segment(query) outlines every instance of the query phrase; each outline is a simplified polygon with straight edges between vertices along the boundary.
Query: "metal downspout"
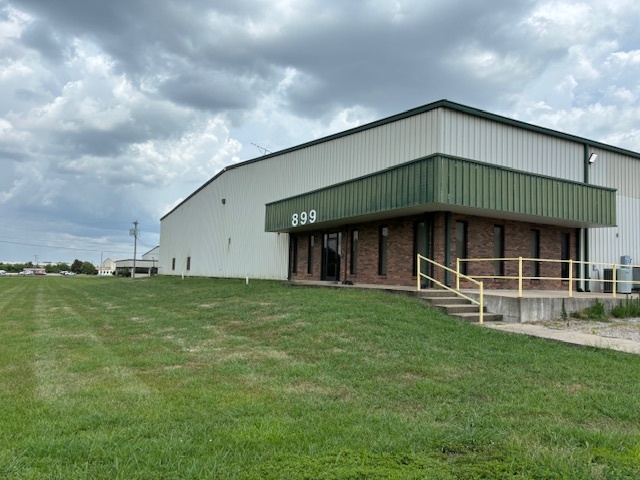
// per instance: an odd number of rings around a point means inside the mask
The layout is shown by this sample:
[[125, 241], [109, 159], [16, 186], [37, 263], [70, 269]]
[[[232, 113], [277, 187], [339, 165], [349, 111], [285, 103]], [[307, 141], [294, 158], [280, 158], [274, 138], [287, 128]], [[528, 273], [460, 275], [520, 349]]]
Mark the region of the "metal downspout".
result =
[[[583, 229], [579, 228], [575, 228], [576, 242], [576, 258], [579, 262], [582, 257], [581, 243], [582, 241], [582, 233]], [[582, 280], [583, 282], [582, 275], [583, 263], [577, 263], [576, 266], [577, 267], [575, 288], [577, 292], [583, 291], [581, 285]], [[586, 271], [586, 264], [584, 267]]]
[[290, 281], [292, 277], [291, 272], [291, 236], [288, 232], [287, 234], [288, 238], [287, 263], [288, 264], [287, 271], [287, 280]]
[[[584, 227], [583, 238], [583, 256], [584, 266], [583, 271], [584, 287], [584, 291], [590, 292], [590, 274], [588, 262], [589, 262], [589, 229]], [[589, 183], [589, 165], [590, 167], [589, 158], [590, 153], [589, 150], [589, 144], [584, 144], [584, 158], [583, 162], [584, 178], [584, 183], [588, 185]]]

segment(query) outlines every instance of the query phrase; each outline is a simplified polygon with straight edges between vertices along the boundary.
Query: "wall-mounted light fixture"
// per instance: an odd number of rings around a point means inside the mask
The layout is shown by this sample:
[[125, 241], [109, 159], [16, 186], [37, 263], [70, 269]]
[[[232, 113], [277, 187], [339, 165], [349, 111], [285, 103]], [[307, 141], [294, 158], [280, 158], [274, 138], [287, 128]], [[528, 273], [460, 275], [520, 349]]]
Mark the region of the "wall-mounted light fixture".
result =
[[224, 206], [226, 203], [226, 198], [222, 198], [221, 202]]
[[589, 164], [594, 164], [598, 156], [596, 153], [591, 153], [588, 159]]

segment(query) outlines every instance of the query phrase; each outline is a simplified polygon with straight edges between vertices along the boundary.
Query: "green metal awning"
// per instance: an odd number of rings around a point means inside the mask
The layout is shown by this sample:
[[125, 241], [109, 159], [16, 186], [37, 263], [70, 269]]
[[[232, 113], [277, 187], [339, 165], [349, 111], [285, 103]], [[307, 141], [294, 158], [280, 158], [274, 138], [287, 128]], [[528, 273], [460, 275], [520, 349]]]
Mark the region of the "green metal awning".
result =
[[610, 227], [616, 225], [616, 190], [612, 189], [544, 176], [462, 158], [436, 154], [369, 175], [275, 202], [266, 205], [265, 230], [272, 232], [316, 229], [434, 211], [447, 211], [536, 223], [580, 227]]

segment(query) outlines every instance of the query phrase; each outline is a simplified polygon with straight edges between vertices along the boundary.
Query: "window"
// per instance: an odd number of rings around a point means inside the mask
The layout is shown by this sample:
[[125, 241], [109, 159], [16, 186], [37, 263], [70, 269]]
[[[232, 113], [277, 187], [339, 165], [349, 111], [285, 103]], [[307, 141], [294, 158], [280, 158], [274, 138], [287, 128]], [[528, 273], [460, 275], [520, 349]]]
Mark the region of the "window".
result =
[[[565, 260], [565, 261], [570, 259], [570, 233], [561, 233], [561, 260]], [[569, 275], [569, 262], [561, 262], [561, 277], [564, 279], [568, 279]]]
[[315, 242], [314, 235], [309, 235], [308, 251], [307, 268], [307, 273], [312, 275], [313, 271], [313, 266], [314, 244]]
[[190, 270], [191, 257], [189, 257], [191, 256], [187, 257], [186, 268], [187, 271], [191, 271]]
[[358, 273], [358, 230], [351, 230], [351, 241], [350, 264], [350, 274], [354, 275]]
[[[505, 230], [504, 225], [494, 225], [494, 258], [505, 258], [505, 253], [504, 234]], [[494, 260], [494, 276], [505, 276], [505, 264], [504, 260]]]
[[175, 267], [176, 261], [175, 257], [173, 258], [172, 259], [172, 270], [176, 271], [175, 270]]
[[[468, 258], [468, 233], [467, 235], [468, 226], [467, 222], [461, 221], [456, 221], [456, 257], [459, 259], [464, 259]], [[468, 271], [468, 262], [460, 262], [460, 273], [467, 275]]]
[[378, 275], [387, 275], [387, 249], [388, 227], [386, 226], [381, 226], [379, 232], [379, 244]]
[[[414, 237], [413, 260], [413, 275], [416, 276], [417, 274], [417, 256], [420, 255], [424, 257], [428, 257], [428, 248], [427, 229], [427, 225], [425, 221], [421, 221], [414, 224]], [[426, 273], [423, 269], [420, 273]], [[424, 262], [421, 268], [425, 266]]]
[[[533, 229], [530, 233], [530, 257], [535, 259], [540, 258], [540, 230]], [[540, 262], [536, 261], [531, 261], [531, 268], [530, 277], [540, 277]]]
[[291, 240], [292, 244], [292, 273], [297, 274], [298, 270], [298, 237], [294, 235]]

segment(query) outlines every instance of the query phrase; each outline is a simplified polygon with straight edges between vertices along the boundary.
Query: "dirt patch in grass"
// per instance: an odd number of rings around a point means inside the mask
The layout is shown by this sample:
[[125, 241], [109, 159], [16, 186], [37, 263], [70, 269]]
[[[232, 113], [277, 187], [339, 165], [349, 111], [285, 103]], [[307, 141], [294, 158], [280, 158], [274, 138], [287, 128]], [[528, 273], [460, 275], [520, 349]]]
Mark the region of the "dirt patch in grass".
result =
[[560, 319], [551, 321], [542, 322], [542, 324], [549, 328], [571, 331], [596, 335], [604, 337], [625, 339], [640, 342], [640, 318], [614, 319], [606, 321], [582, 320], [571, 318], [565, 321]]
[[348, 401], [352, 399], [354, 395], [354, 390], [346, 387], [334, 387], [322, 386], [315, 383], [307, 382], [304, 382], [290, 385], [285, 389], [286, 392], [296, 394], [306, 395], [310, 394], [315, 395], [320, 395], [342, 401]]

